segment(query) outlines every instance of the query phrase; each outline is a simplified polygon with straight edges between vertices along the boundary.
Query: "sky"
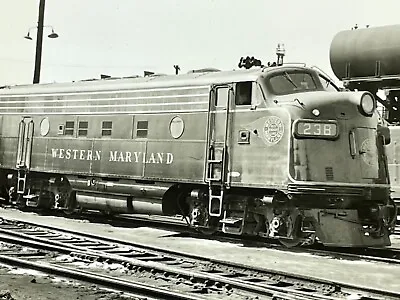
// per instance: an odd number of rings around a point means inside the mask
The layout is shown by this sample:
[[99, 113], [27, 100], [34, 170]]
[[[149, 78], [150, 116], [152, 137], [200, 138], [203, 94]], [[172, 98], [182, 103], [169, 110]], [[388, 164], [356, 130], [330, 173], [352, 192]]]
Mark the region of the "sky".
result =
[[[41, 75], [40, 83], [66, 82], [100, 77], [100, 73], [116, 77], [140, 75], [145, 71], [168, 74], [174, 74], [173, 65], [180, 65], [181, 72], [208, 67], [229, 70], [236, 69], [241, 56], [253, 56], [265, 63], [276, 60], [275, 51], [278, 43], [284, 43], [286, 51], [285, 62], [300, 62], [318, 66], [335, 79], [329, 63], [329, 46], [335, 34], [343, 30], [348, 30], [356, 24], [361, 28], [367, 26], [380, 26], [400, 23], [398, 16], [400, 5], [399, 0], [338, 0], [334, 1], [320, 0], [278, 0], [118, 0], [46, 0]], [[33, 78], [39, 0], [1, 0], [3, 4], [0, 14], [0, 86], [31, 83]], [[60, 36], [56, 39], [47, 38], [51, 31], [51, 25]], [[33, 40], [23, 39], [29, 30]]]

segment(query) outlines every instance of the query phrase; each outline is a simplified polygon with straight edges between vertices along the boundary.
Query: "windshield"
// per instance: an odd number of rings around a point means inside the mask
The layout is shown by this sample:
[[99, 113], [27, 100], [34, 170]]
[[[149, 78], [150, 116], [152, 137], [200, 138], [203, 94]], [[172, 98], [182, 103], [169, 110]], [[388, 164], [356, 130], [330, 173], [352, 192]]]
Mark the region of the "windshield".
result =
[[303, 71], [285, 71], [281, 73], [274, 75], [268, 79], [269, 86], [274, 94], [278, 95], [294, 93], [310, 91], [314, 91], [318, 89], [318, 88], [311, 74]]

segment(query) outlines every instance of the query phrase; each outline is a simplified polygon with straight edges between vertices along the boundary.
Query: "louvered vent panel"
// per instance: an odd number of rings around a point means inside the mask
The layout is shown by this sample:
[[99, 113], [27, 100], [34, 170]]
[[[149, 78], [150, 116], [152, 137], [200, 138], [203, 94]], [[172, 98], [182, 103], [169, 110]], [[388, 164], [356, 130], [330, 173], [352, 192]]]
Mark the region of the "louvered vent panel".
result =
[[326, 180], [331, 181], [335, 180], [334, 179], [333, 168], [331, 167], [325, 167]]

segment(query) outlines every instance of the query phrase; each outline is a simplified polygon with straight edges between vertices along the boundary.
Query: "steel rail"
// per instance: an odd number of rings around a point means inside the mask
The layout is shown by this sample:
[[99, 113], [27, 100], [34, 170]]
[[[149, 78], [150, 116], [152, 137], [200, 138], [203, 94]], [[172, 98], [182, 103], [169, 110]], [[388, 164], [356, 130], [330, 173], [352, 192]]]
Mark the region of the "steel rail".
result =
[[[158, 218], [118, 215], [108, 219], [106, 223], [110, 223], [116, 226], [121, 225], [132, 224], [132, 221], [142, 222], [145, 224], [157, 224], [161, 224], [164, 229], [175, 230], [193, 237], [200, 237], [203, 239], [208, 239], [238, 243], [246, 242], [263, 247], [271, 247], [271, 245], [277, 250], [297, 253], [301, 252], [302, 253], [306, 252], [314, 255], [325, 256], [332, 256], [340, 259], [357, 260], [373, 261], [392, 264], [400, 264], [400, 249], [392, 248], [344, 248], [326, 247], [318, 244], [306, 247], [298, 247], [288, 248], [281, 245], [278, 242], [274, 244], [254, 237], [239, 237], [231, 235], [204, 236], [204, 234], [188, 230], [187, 224], [175, 218], [169, 218], [166, 220], [161, 217]], [[90, 214], [86, 216], [92, 221], [96, 221], [96, 214]], [[143, 245], [137, 244], [141, 247], [148, 247], [147, 245]], [[97, 238], [92, 235], [88, 235], [88, 237]], [[112, 238], [109, 242], [113, 242]]]
[[47, 274], [51, 274], [67, 278], [69, 278], [91, 283], [134, 294], [139, 297], [152, 297], [155, 299], [163, 299], [168, 300], [172, 299], [191, 300], [203, 300], [208, 298], [199, 296], [187, 295], [167, 290], [159, 287], [155, 288], [149, 285], [142, 283], [137, 283], [105, 275], [101, 275], [82, 270], [77, 271], [67, 267], [56, 266], [42, 262], [38, 263], [5, 255], [0, 255], [0, 262], [7, 265], [37, 270]]

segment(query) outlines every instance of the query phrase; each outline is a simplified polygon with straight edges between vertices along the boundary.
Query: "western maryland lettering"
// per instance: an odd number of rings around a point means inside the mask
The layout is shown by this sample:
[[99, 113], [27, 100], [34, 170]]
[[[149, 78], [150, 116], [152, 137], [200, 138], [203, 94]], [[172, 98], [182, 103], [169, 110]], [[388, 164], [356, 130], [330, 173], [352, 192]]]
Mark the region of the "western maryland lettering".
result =
[[51, 151], [52, 157], [55, 158], [70, 160], [85, 160], [89, 161], [96, 160], [101, 160], [101, 151], [84, 150], [72, 149], [56, 149], [52, 148]]
[[113, 151], [109, 151], [109, 161], [122, 162], [133, 162], [137, 163], [142, 162], [142, 163], [165, 164], [171, 164], [173, 161], [173, 154], [171, 153], [156, 152], [156, 153], [151, 152], [146, 154], [141, 152], [127, 152]]
[[[106, 155], [106, 160], [110, 162], [136, 163], [157, 164], [172, 164], [174, 159], [173, 154], [168, 152], [151, 152], [149, 153], [124, 151], [109, 151]], [[98, 161], [103, 159], [103, 155], [102, 151], [98, 150], [69, 149], [55, 148], [51, 148], [51, 154], [52, 158], [57, 159], [73, 160], [90, 161]]]

